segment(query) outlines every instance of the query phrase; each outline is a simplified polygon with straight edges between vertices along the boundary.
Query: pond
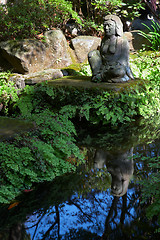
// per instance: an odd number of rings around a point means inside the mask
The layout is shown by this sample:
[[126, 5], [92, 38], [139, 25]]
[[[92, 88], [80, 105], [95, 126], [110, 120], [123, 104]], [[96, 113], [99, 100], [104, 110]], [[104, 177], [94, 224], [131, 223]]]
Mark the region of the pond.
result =
[[[160, 142], [160, 134], [159, 132], [160, 126], [155, 118], [152, 124], [147, 124], [143, 121], [125, 126], [110, 128], [102, 127], [98, 129], [94, 126], [91, 127], [84, 124], [83, 127], [77, 127], [78, 134], [77, 141], [78, 146], [85, 152], [85, 163], [77, 167], [76, 173], [69, 173], [62, 176], [58, 177], [52, 182], [40, 184], [34, 189], [26, 190], [18, 199], [18, 200], [6, 208], [6, 205], [1, 205], [0, 212], [0, 239], [14, 239], [19, 240], [23, 239], [42, 240], [48, 239], [81, 240], [135, 239], [159, 239], [160, 235], [159, 231], [158, 218], [155, 213], [152, 217], [151, 211], [155, 211], [155, 209], [149, 209], [156, 200], [152, 193], [157, 190], [151, 183], [153, 182], [158, 186], [160, 179], [158, 170], [159, 166]], [[158, 204], [153, 206], [158, 209]]]

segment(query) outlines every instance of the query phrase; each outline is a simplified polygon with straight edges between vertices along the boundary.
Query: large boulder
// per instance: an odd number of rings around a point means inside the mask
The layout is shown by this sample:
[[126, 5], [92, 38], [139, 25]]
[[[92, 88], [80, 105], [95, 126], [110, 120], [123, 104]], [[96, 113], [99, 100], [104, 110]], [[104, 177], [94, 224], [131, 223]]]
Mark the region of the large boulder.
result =
[[[46, 40], [45, 44], [37, 40], [31, 40], [27, 39], [19, 41], [15, 40], [6, 41], [0, 43], [0, 53], [1, 57], [11, 65], [13, 69], [13, 71], [24, 74], [27, 73], [32, 73], [46, 69], [53, 68], [60, 68], [68, 66], [72, 63], [71, 57], [68, 50], [68, 45], [64, 35], [61, 30], [53, 30], [45, 33]], [[3, 61], [1, 61], [2, 66], [7, 64], [3, 64]]]
[[49, 50], [48, 54], [50, 55], [52, 60], [49, 65], [48, 68], [60, 68], [68, 66], [73, 63], [72, 62], [72, 61], [69, 50], [69, 46], [64, 35], [61, 30], [53, 30], [46, 32], [45, 35], [46, 42], [48, 46]]
[[45, 65], [45, 59], [44, 59], [46, 55], [46, 46], [41, 42], [37, 40], [31, 40], [25, 39], [27, 40], [16, 41], [18, 40], [13, 40], [5, 41], [0, 43], [0, 52], [3, 58], [9, 62], [13, 69], [13, 71], [15, 71], [23, 74], [27, 72], [34, 72], [38, 70], [36, 69], [43, 69]]
[[96, 48], [100, 47], [101, 42], [101, 38], [90, 36], [79, 36], [71, 40], [72, 45], [76, 55], [80, 63], [85, 62], [83, 61], [87, 61], [88, 53], [93, 50], [98, 49]]

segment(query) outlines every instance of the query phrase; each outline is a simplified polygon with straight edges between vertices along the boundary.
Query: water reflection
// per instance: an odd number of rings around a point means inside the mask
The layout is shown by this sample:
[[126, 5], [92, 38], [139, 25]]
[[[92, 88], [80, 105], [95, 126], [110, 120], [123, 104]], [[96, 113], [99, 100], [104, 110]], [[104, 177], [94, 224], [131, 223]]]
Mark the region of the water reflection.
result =
[[119, 197], [124, 195], [127, 192], [129, 183], [134, 171], [133, 160], [133, 148], [130, 148], [132, 149], [115, 152], [107, 151], [101, 149], [97, 150], [96, 149], [95, 158], [95, 167], [98, 168], [102, 168], [106, 165], [110, 174], [111, 174], [112, 178], [111, 189], [111, 193], [115, 196]]
[[[150, 141], [156, 139], [159, 135], [154, 132], [155, 137], [147, 135], [148, 128], [143, 131], [139, 127], [139, 132], [128, 129], [126, 136], [126, 129], [122, 131], [118, 130], [112, 132], [108, 130], [107, 134], [100, 135], [95, 138], [87, 132], [87, 137], [83, 131], [83, 138], [79, 137], [80, 144], [86, 155], [86, 164], [78, 168], [76, 173], [68, 174], [57, 178], [52, 182], [40, 184], [33, 191], [22, 194], [17, 200], [20, 203], [15, 207], [9, 210], [6, 206], [1, 206], [0, 211], [0, 239], [5, 240], [30, 240], [28, 239], [39, 240], [57, 239], [66, 240], [95, 240], [148, 239], [159, 240], [158, 226], [156, 217], [149, 220], [146, 217], [146, 209], [151, 200], [143, 203], [141, 198], [143, 187], [139, 183], [139, 179], [147, 178], [153, 169], [139, 158], [132, 158], [135, 153], [143, 153], [143, 156], [154, 156], [159, 154], [159, 145], [160, 141], [153, 141], [149, 144], [145, 144], [146, 139]], [[109, 194], [111, 188], [113, 195]], [[138, 142], [142, 144], [137, 146]]]

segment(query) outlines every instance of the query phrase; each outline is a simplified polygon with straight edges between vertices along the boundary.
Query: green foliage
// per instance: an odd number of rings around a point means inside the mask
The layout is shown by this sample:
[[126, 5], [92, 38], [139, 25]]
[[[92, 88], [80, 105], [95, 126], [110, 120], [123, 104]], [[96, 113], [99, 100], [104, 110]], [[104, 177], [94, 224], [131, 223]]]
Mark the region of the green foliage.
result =
[[1, 72], [0, 75], [0, 108], [5, 115], [6, 113], [7, 115], [8, 111], [9, 104], [11, 104], [15, 103], [18, 99], [17, 88], [16, 90], [14, 82], [8, 81], [8, 76], [9, 78], [10, 73], [5, 72]]
[[150, 81], [154, 84], [155, 84], [155, 88], [159, 86], [160, 74], [160, 69], [159, 65], [160, 61], [160, 57], [159, 52], [155, 51], [144, 51], [146, 52], [141, 51], [138, 53], [130, 57], [130, 65], [134, 75], [137, 78], [146, 79]]
[[154, 51], [159, 50], [160, 46], [160, 27], [159, 23], [152, 21], [152, 23], [151, 27], [147, 26], [148, 25], [143, 24], [149, 31], [148, 33], [142, 32], [144, 31], [139, 31], [139, 35], [143, 36], [145, 38], [150, 42], [150, 46], [145, 46], [153, 50]]
[[94, 104], [94, 108], [96, 109], [96, 112], [99, 117], [99, 120], [102, 120], [104, 124], [106, 124], [110, 122], [114, 125], [119, 123], [123, 123], [131, 121], [137, 116], [141, 116], [145, 118], [149, 118], [155, 114], [159, 111], [160, 101], [158, 95], [159, 97], [159, 92], [157, 89], [153, 89], [153, 86], [144, 82], [144, 86], [143, 87], [139, 85], [135, 86], [120, 93], [116, 95], [111, 96], [108, 92], [103, 95], [104, 96], [99, 96], [98, 102]]
[[144, 179], [140, 181], [140, 184], [143, 186], [142, 191], [142, 205], [145, 201], [146, 202], [150, 203], [148, 205], [147, 211], [146, 213], [148, 218], [151, 219], [155, 216], [158, 216], [158, 222], [160, 225], [160, 158], [159, 156], [157, 157], [151, 157], [153, 158], [147, 157], [141, 157], [141, 160], [142, 162], [143, 160], [150, 170], [150, 173], [147, 178], [142, 178]]
[[8, 3], [5, 7], [0, 5], [0, 16], [1, 14], [0, 23], [0, 40], [13, 39], [17, 39], [32, 38], [34, 37], [39, 38], [39, 34], [43, 33], [47, 30], [62, 24], [64, 20], [70, 19], [71, 17], [75, 19], [79, 23], [81, 23], [77, 13], [72, 10], [72, 5], [69, 1], [65, 0], [49, 0], [45, 1], [37, 0], [25, 0], [17, 2], [19, 3], [17, 4]]
[[85, 3], [83, 3], [88, 9], [86, 19], [87, 17], [87, 20], [84, 27], [89, 29], [92, 28], [97, 30], [98, 31], [103, 31], [103, 17], [106, 15], [111, 14], [115, 14], [124, 19], [133, 20], [134, 18], [139, 16], [139, 10], [144, 8], [144, 3], [143, 5], [142, 1], [132, 0], [128, 1], [124, 0], [111, 0], [107, 1], [103, 0], [97, 0], [93, 1], [89, 0], [91, 1], [82, 1]]
[[[157, 65], [158, 59], [156, 53], [150, 55], [150, 57], [145, 54], [140, 53], [134, 60], [134, 75], [136, 72], [135, 68], [139, 66], [139, 70], [138, 74], [142, 77], [145, 71], [149, 69], [146, 73], [147, 80], [134, 82], [128, 87], [116, 92], [105, 91], [97, 88], [90, 89], [69, 87], [54, 87], [47, 83], [39, 84], [35, 86], [28, 86], [21, 92], [19, 100], [15, 99], [20, 112], [21, 117], [29, 119], [35, 123], [36, 127], [34, 131], [18, 138], [14, 142], [0, 144], [0, 155], [1, 175], [0, 179], [1, 187], [0, 192], [1, 202], [7, 202], [11, 200], [20, 193], [21, 190], [30, 188], [36, 183], [43, 181], [49, 181], [62, 174], [75, 170], [76, 167], [65, 161], [65, 159], [75, 158], [75, 163], [82, 161], [83, 157], [75, 143], [75, 139], [76, 133], [74, 125], [71, 120], [76, 118], [76, 120], [84, 118], [90, 123], [96, 123], [111, 124], [115, 126], [122, 123], [126, 123], [131, 121], [138, 117], [142, 116], [145, 120], [159, 113], [160, 104], [159, 95], [160, 91], [159, 84], [160, 75]], [[0, 89], [5, 89], [8, 85], [7, 78], [3, 73], [2, 81], [3, 83]], [[10, 89], [7, 94], [11, 94]]]
[[[107, 14], [116, 14], [125, 18], [132, 19], [138, 15], [138, 9], [143, 8], [143, 4], [139, 1], [133, 0], [128, 2], [120, 0], [109, 1], [101, 0], [91, 1], [93, 0], [86, 1], [86, 0], [75, 2], [77, 1], [59, 0], [24, 0], [12, 3], [10, 2], [5, 5], [0, 5], [0, 40], [16, 39], [33, 38], [43, 39], [43, 34], [46, 30], [56, 28], [62, 28], [68, 19], [73, 19], [79, 24], [84, 27], [83, 29], [86, 33], [90, 32], [92, 33], [96, 30], [103, 31], [103, 16]], [[82, 12], [81, 16], [77, 15]], [[75, 10], [73, 10], [73, 5]]]
[[127, 1], [129, 0], [123, 0], [121, 4], [120, 4], [118, 9], [114, 11], [119, 15], [122, 16], [127, 19], [132, 20], [139, 16], [139, 11], [140, 9], [144, 9], [145, 4], [144, 3], [143, 1], [131, 0]]
[[128, 2], [121, 0], [110, 0], [106, 2], [105, 0], [95, 0], [95, 1], [91, 3], [94, 7], [94, 8], [98, 13], [103, 15], [106, 14], [115, 14], [115, 13], [124, 17], [129, 17], [127, 18], [132, 19], [138, 16], [139, 13], [138, 12], [139, 9], [143, 8], [141, 1], [136, 1]]
[[[0, 185], [1, 183], [0, 192], [0, 203], [6, 203], [10, 201], [16, 197], [22, 190], [29, 189], [36, 183], [53, 180], [57, 176], [63, 175], [68, 172], [75, 171], [77, 164], [83, 160], [83, 156], [80, 152], [79, 148], [75, 145], [75, 141], [74, 137], [76, 134], [74, 126], [69, 119], [67, 115], [55, 114], [48, 110], [45, 110], [40, 113], [31, 115], [31, 119], [36, 123], [36, 129], [32, 132], [16, 138], [12, 143], [0, 143], [0, 164], [1, 168]], [[74, 157], [75, 161], [73, 166], [69, 161], [65, 161], [70, 157]]]
[[18, 106], [23, 116], [28, 118], [32, 114], [40, 111], [45, 107], [52, 109], [61, 113], [70, 115], [70, 118], [76, 117], [80, 118], [86, 118], [86, 120], [93, 123], [97, 123], [110, 124], [115, 125], [132, 121], [137, 117], [142, 117], [147, 119], [159, 113], [160, 106], [159, 91], [159, 86], [158, 82], [146, 81], [138, 81], [127, 87], [118, 92], [103, 91], [99, 89], [78, 89], [71, 87], [58, 87], [54, 88], [49, 85], [45, 84], [40, 85], [31, 89], [33, 90], [32, 94], [27, 95], [23, 95], [18, 103]]

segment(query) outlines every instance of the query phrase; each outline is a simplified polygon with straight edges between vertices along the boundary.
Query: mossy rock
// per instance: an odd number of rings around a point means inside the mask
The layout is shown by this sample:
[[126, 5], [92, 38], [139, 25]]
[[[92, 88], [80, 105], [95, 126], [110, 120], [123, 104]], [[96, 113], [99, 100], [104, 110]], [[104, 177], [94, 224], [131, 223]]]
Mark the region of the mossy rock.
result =
[[11, 118], [5, 117], [0, 117], [0, 141], [2, 141], [6, 139], [12, 138], [17, 134], [19, 134], [25, 131], [29, 131], [34, 128], [34, 124], [31, 122], [23, 120]]
[[133, 88], [139, 85], [143, 86], [143, 82], [146, 82], [146, 80], [139, 79], [131, 80], [126, 82], [120, 83], [109, 83], [105, 82], [97, 83], [91, 82], [91, 77], [87, 76], [65, 76], [67, 77], [60, 78], [53, 81], [48, 81], [48, 85], [53, 87], [60, 86], [75, 88], [88, 89], [95, 89], [103, 91], [104, 90], [117, 92], [121, 92], [121, 91], [129, 88]]

